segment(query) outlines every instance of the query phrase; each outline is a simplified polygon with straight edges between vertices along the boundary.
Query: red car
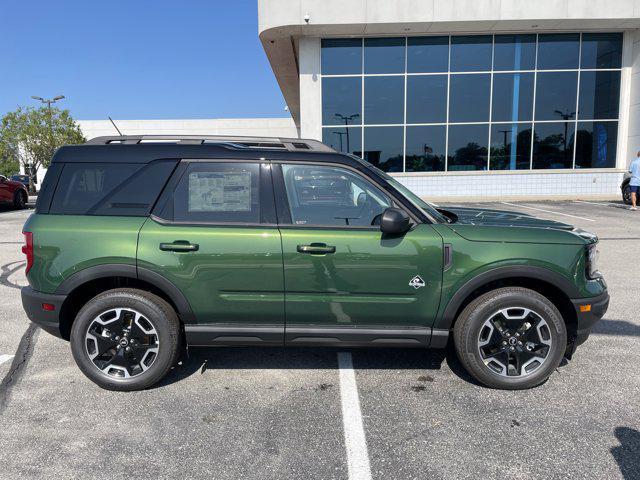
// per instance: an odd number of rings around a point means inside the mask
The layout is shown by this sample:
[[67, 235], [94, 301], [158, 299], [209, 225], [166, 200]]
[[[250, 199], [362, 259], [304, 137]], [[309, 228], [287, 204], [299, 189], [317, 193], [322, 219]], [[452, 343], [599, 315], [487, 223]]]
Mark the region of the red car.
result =
[[17, 209], [21, 209], [25, 208], [28, 200], [28, 192], [24, 184], [19, 182], [10, 180], [0, 174], [0, 204], [9, 204]]

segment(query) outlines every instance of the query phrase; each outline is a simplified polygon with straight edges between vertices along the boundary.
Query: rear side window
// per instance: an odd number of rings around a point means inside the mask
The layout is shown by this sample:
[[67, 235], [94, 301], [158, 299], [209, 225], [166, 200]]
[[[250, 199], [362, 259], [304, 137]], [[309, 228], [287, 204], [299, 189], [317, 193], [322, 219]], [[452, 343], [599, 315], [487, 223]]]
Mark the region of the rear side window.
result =
[[163, 160], [145, 164], [105, 163], [69, 163], [64, 165], [51, 205], [50, 213], [55, 214], [78, 215], [135, 216], [148, 215], [150, 210], [176, 164], [177, 160]]
[[260, 201], [260, 166], [256, 163], [250, 163], [194, 162], [189, 165], [179, 182], [162, 216], [177, 222], [198, 223], [261, 223]]

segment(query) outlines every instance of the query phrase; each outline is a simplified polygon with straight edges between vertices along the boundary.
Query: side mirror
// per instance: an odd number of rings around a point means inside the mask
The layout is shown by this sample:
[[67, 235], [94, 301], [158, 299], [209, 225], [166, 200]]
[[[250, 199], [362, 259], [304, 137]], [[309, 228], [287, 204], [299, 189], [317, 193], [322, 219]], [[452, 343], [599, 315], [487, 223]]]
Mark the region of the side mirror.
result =
[[380, 222], [380, 229], [382, 233], [395, 235], [402, 234], [408, 231], [410, 227], [410, 218], [406, 212], [400, 209], [392, 207], [388, 207], [383, 213]]

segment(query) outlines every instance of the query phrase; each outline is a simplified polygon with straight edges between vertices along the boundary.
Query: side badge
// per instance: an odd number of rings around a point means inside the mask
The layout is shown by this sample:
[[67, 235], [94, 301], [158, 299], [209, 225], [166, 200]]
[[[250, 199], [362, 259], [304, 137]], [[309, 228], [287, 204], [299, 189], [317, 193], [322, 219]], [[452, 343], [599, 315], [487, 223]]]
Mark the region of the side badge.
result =
[[426, 285], [423, 279], [418, 275], [414, 277], [409, 281], [409, 286], [414, 287], [412, 288], [417, 289], [425, 286]]

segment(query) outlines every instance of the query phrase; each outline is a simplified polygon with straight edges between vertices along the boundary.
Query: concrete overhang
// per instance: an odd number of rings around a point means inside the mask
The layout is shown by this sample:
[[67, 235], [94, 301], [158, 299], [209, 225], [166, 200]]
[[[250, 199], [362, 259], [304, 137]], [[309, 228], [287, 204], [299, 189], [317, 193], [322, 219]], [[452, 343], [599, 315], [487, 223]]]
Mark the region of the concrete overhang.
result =
[[393, 35], [410, 35], [448, 33], [490, 33], [607, 30], [623, 30], [640, 28], [640, 0], [258, 0], [259, 36], [294, 121], [299, 125], [300, 111], [299, 73], [297, 51], [299, 37]]

